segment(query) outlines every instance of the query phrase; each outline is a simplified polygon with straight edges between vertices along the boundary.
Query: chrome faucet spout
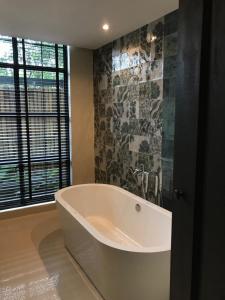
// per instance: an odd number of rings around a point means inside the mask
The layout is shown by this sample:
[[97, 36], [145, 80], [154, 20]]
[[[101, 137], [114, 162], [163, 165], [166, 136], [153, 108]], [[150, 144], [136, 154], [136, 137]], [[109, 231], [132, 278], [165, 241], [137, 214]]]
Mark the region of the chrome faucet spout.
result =
[[140, 169], [135, 169], [134, 171], [131, 167], [130, 171], [132, 172], [133, 176], [141, 176], [141, 185], [142, 195], [145, 200], [146, 198], [146, 197], [148, 189], [149, 173], [150, 172], [146, 172], [145, 169], [144, 164], [141, 164], [140, 167]]

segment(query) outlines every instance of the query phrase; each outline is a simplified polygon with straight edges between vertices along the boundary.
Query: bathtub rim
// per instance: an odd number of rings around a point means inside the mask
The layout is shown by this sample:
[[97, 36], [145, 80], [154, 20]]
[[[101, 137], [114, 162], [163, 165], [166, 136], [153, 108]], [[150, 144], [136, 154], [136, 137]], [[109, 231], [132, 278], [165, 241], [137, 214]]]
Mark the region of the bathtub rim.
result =
[[[142, 198], [122, 188], [113, 185], [107, 184], [89, 183], [91, 184], [82, 184], [74, 185], [61, 189], [55, 193], [55, 198], [57, 205], [58, 203], [64, 208], [65, 208], [68, 213], [73, 216], [78, 223], [83, 227], [99, 242], [111, 248], [123, 251], [135, 253], [150, 253], [167, 252], [171, 252], [171, 244], [170, 247], [164, 245], [155, 247], [145, 247], [143, 246], [139, 247], [131, 245], [129, 246], [122, 245], [109, 239], [108, 239], [96, 229], [77, 211], [64, 199], [62, 194], [66, 191], [75, 189], [80, 187], [91, 186], [97, 186], [111, 188], [120, 192], [124, 194], [130, 195], [137, 203], [148, 206], [153, 209], [158, 211], [171, 219], [171, 228], [172, 226], [172, 213], [169, 211]], [[172, 227], [171, 229], [171, 236], [172, 234]]]

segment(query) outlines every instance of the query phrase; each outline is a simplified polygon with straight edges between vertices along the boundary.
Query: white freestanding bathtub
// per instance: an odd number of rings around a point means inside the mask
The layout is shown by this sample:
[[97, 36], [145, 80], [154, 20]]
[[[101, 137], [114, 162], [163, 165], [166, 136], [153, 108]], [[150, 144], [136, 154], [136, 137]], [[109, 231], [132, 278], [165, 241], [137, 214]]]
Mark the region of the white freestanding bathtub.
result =
[[59, 191], [55, 195], [61, 218], [65, 237], [65, 245], [74, 258], [79, 264], [98, 290], [106, 300], [169, 300], [170, 266], [171, 232], [171, 221], [172, 217], [170, 212], [144, 200], [120, 188], [114, 186], [101, 184], [87, 184], [69, 187]]

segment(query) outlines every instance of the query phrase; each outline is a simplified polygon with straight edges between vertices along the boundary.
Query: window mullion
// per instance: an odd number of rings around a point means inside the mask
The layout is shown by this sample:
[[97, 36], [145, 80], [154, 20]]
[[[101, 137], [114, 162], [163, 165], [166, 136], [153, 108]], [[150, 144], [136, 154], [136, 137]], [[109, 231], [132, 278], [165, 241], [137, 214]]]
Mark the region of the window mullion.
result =
[[[67, 157], [66, 166], [67, 170], [71, 170], [70, 169], [70, 130], [69, 126], [70, 122], [69, 117], [69, 92], [68, 73], [68, 59], [67, 46], [63, 46], [63, 50], [64, 68], [65, 73], [64, 76], [64, 104], [66, 108], [65, 111], [66, 117], [67, 115], [66, 126], [66, 136], [67, 134], [66, 140], [68, 141], [67, 152]], [[67, 181], [66, 179], [67, 185], [69, 185], [71, 184], [70, 171], [68, 171], [67, 174]]]
[[28, 164], [28, 175], [29, 193], [29, 197], [31, 201], [32, 199], [32, 174], [31, 161], [30, 150], [31, 152], [30, 145], [30, 137], [29, 118], [29, 111], [28, 98], [27, 79], [26, 60], [25, 46], [24, 39], [22, 39], [22, 47], [23, 55], [24, 73], [23, 72], [24, 80], [24, 90], [25, 106], [26, 124], [26, 128], [27, 146]]
[[56, 69], [56, 76], [57, 100], [57, 118], [58, 136], [58, 145], [59, 163], [59, 188], [62, 188], [62, 158], [61, 141], [61, 120], [60, 103], [60, 99], [59, 80], [59, 73], [58, 66], [59, 68], [58, 59], [58, 46], [59, 45], [55, 44], [55, 51]]
[[24, 173], [23, 152], [23, 142], [22, 129], [21, 108], [20, 90], [19, 81], [19, 74], [18, 53], [18, 49], [17, 40], [16, 38], [12, 38], [13, 51], [14, 67], [14, 73], [15, 93], [16, 114], [17, 116], [17, 138], [18, 142], [17, 146], [18, 150], [18, 165], [19, 171], [20, 185], [20, 189], [21, 205], [25, 205], [25, 186]]

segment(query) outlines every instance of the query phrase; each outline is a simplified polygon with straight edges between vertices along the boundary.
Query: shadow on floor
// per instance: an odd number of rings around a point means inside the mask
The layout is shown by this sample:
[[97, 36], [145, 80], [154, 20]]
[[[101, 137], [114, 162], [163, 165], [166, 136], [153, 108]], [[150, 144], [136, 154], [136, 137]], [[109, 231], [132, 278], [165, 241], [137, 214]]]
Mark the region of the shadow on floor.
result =
[[44, 285], [52, 294], [52, 297], [47, 299], [78, 300], [93, 300], [100, 299], [93, 287], [70, 256], [64, 246], [63, 234], [56, 218], [53, 217], [38, 224], [31, 233], [32, 240], [38, 250], [40, 256], [48, 275], [48, 279]]

